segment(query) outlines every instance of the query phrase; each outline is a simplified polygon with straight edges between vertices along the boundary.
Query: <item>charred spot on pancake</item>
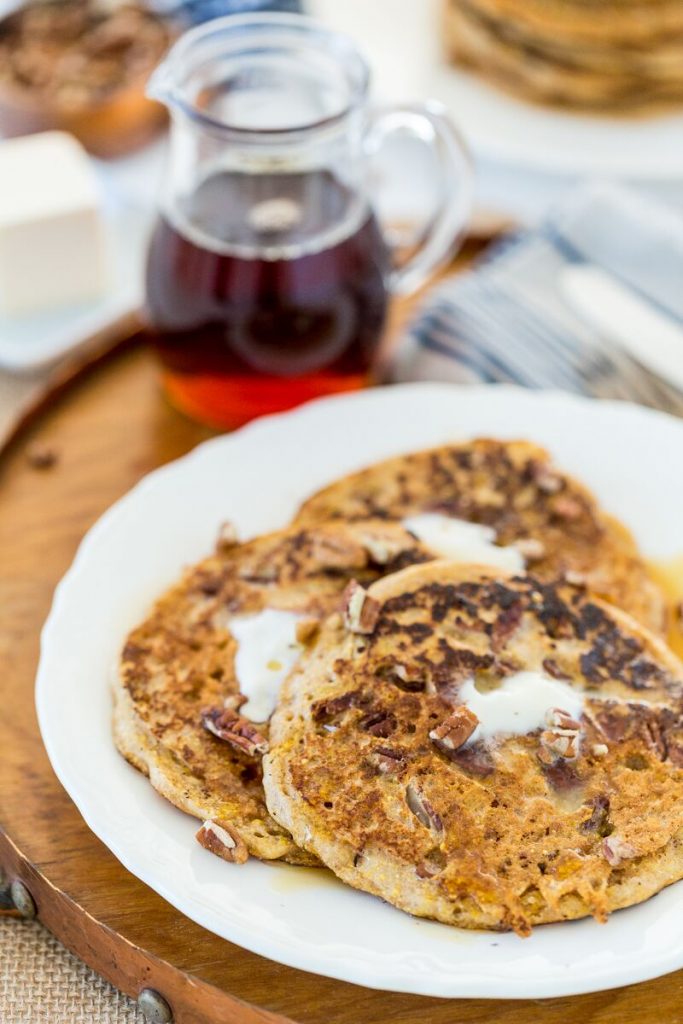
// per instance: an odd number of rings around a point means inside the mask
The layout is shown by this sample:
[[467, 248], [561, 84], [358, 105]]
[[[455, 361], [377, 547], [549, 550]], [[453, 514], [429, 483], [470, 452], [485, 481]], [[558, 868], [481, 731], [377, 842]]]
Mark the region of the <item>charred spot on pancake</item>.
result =
[[544, 584], [534, 580], [532, 584], [530, 608], [544, 628], [547, 635], [554, 639], [567, 638], [573, 635], [579, 635], [579, 620], [559, 592], [559, 587], [558, 583]]
[[495, 657], [490, 654], [480, 654], [468, 648], [452, 647], [444, 637], [439, 637], [438, 648], [442, 658], [438, 661], [430, 659], [425, 653], [418, 655], [416, 659], [428, 669], [429, 677], [437, 691], [443, 693], [446, 689], [462, 682], [476, 673], [491, 670], [495, 663]]
[[496, 652], [500, 652], [519, 627], [522, 620], [524, 608], [523, 602], [518, 599], [503, 609], [493, 624], [491, 635], [492, 649]]

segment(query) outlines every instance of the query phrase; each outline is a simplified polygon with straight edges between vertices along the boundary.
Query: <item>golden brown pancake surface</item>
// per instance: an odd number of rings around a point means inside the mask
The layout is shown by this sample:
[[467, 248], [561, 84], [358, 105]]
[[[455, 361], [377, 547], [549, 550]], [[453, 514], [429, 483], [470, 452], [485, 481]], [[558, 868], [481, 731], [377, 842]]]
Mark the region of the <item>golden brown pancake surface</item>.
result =
[[309, 498], [300, 509], [297, 521], [306, 523], [379, 517], [396, 520], [430, 511], [494, 528], [498, 545], [520, 544], [526, 556], [527, 568], [541, 579], [551, 580], [563, 576], [586, 582], [592, 591], [624, 609], [652, 629], [663, 632], [666, 618], [663, 596], [649, 574], [631, 535], [619, 522], [602, 512], [594, 496], [584, 487], [556, 467], [545, 450], [527, 441], [502, 441], [482, 438], [391, 458], [342, 478]]
[[[286, 683], [271, 725], [271, 749], [265, 760], [265, 787], [270, 811], [304, 849], [317, 856], [343, 880], [415, 914], [466, 927], [527, 930], [534, 924], [594, 914], [601, 921], [609, 911], [641, 901], [683, 875], [683, 666], [661, 641], [624, 613], [591, 596], [584, 588], [434, 561], [387, 577], [370, 586], [367, 600], [376, 602], [373, 632], [355, 633], [336, 615], [326, 622], [313, 649]], [[547, 708], [547, 719], [528, 733], [500, 732], [478, 739], [463, 692], [491, 695], [519, 679], [522, 672], [560, 684], [582, 707], [576, 718], [561, 707]]]
[[[369, 582], [385, 572], [431, 557], [409, 534], [394, 523], [339, 524], [291, 528], [241, 544], [222, 544], [215, 554], [187, 571], [181, 581], [160, 598], [145, 620], [126, 638], [114, 687], [114, 737], [120, 752], [149, 777], [155, 788], [178, 807], [199, 818], [216, 821], [235, 830], [249, 852], [266, 859], [283, 858], [299, 864], [311, 860], [268, 815], [262, 794], [260, 744], [268, 739], [268, 723], [241, 721], [240, 689], [235, 670], [236, 641], [231, 631], [231, 621], [269, 609], [297, 612], [306, 618], [321, 619], [338, 605], [343, 588], [352, 577]], [[227, 702], [228, 710], [217, 725], [226, 727], [232, 738], [230, 743], [207, 731], [206, 711], [215, 725]]]

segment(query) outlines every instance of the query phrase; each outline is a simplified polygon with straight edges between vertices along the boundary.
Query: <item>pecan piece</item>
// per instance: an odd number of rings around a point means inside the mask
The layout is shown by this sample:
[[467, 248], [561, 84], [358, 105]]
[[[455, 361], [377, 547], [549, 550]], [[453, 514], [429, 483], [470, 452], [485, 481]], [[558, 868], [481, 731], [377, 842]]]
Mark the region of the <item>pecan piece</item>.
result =
[[235, 547], [238, 543], [238, 536], [235, 526], [229, 521], [224, 521], [219, 527], [218, 533], [216, 538], [215, 547], [217, 553], [224, 553]]
[[352, 632], [363, 634], [371, 634], [374, 630], [378, 620], [381, 608], [380, 603], [371, 597], [365, 589], [355, 580], [351, 580], [344, 591], [342, 598], [342, 605], [345, 627]]
[[465, 705], [461, 705], [453, 710], [444, 720], [441, 724], [430, 731], [429, 738], [439, 747], [450, 751], [459, 749], [471, 736], [479, 723], [477, 716]]
[[438, 846], [432, 850], [428, 852], [422, 862], [416, 865], [416, 874], [420, 879], [431, 878], [441, 873], [447, 865], [447, 856]]
[[236, 749], [250, 756], [258, 756], [266, 753], [269, 749], [268, 742], [248, 719], [240, 715], [232, 708], [213, 708], [205, 709], [202, 713], [202, 723], [205, 729], [218, 738], [228, 743]]
[[379, 530], [375, 531], [368, 530], [361, 533], [361, 542], [370, 560], [376, 565], [387, 565], [404, 552], [415, 546], [411, 535], [400, 537], [388, 536]]
[[376, 671], [377, 676], [386, 679], [405, 692], [421, 692], [426, 689], [427, 683], [423, 670], [410, 667], [392, 660], [379, 665]]
[[551, 708], [546, 715], [546, 721], [550, 728], [541, 733], [538, 756], [542, 763], [548, 765], [553, 763], [557, 758], [572, 759], [578, 756], [581, 724], [562, 708]]
[[605, 858], [612, 867], [617, 867], [625, 860], [630, 859], [636, 856], [637, 852], [633, 846], [619, 837], [618, 835], [612, 834], [603, 839], [601, 846], [601, 852]]
[[547, 464], [538, 461], [534, 461], [531, 467], [533, 479], [538, 489], [547, 494], [553, 494], [558, 492], [562, 486], [562, 480]]
[[546, 722], [551, 728], [563, 731], [579, 732], [581, 728], [580, 722], [575, 719], [566, 711], [560, 708], [551, 708], [546, 714]]
[[406, 801], [409, 808], [421, 824], [425, 827], [437, 832], [443, 831], [443, 823], [441, 818], [428, 800], [419, 790], [415, 783], [411, 782], [406, 788]]
[[206, 820], [196, 834], [196, 839], [203, 848], [229, 862], [243, 864], [248, 858], [247, 847], [238, 832], [231, 826], [226, 823]]
[[554, 729], [543, 731], [540, 738], [539, 759], [545, 764], [551, 764], [558, 758], [571, 759], [576, 758], [578, 751], [578, 733], [572, 731]]
[[609, 820], [610, 800], [608, 796], [601, 794], [593, 800], [593, 810], [590, 817], [580, 824], [580, 831], [587, 834], [594, 832], [602, 838], [609, 836], [613, 830], [613, 826]]
[[367, 760], [374, 767], [382, 774], [392, 774], [396, 772], [401, 768], [404, 761], [404, 753], [397, 749], [385, 746], [379, 746], [369, 753]]
[[319, 723], [329, 722], [345, 711], [358, 705], [362, 699], [362, 692], [359, 690], [353, 690], [339, 696], [315, 701], [311, 706], [311, 716], [314, 722]]
[[380, 709], [368, 712], [359, 721], [360, 728], [379, 738], [385, 738], [395, 731], [396, 727], [396, 718], [393, 713]]

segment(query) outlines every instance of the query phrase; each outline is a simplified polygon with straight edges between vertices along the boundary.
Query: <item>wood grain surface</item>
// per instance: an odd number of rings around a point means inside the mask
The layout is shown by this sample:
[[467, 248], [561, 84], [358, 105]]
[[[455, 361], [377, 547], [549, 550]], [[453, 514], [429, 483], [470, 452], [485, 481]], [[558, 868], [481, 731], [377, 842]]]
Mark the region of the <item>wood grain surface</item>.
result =
[[[478, 1000], [450, 1001], [385, 993], [325, 979], [275, 964], [227, 943], [187, 920], [127, 872], [89, 831], [53, 774], [39, 738], [33, 702], [33, 685], [38, 656], [39, 631], [49, 609], [55, 584], [68, 567], [81, 537], [103, 510], [150, 470], [184, 453], [210, 434], [173, 411], [159, 393], [156, 367], [145, 348], [134, 345], [95, 369], [65, 392], [15, 439], [0, 461], [0, 656], [2, 707], [0, 718], [0, 866], [7, 879], [23, 878], [35, 898], [40, 919], [75, 953], [134, 998], [144, 986], [154, 987], [171, 1003], [178, 1024], [248, 1024], [294, 1021], [298, 1024], [465, 1024], [529, 1024], [537, 1021], [546, 1024], [676, 1024], [683, 1019], [683, 972], [638, 986], [571, 999], [511, 1002]], [[50, 448], [58, 459], [51, 469], [35, 469], [26, 455], [37, 442]], [[334, 921], [320, 924], [333, 930]]]

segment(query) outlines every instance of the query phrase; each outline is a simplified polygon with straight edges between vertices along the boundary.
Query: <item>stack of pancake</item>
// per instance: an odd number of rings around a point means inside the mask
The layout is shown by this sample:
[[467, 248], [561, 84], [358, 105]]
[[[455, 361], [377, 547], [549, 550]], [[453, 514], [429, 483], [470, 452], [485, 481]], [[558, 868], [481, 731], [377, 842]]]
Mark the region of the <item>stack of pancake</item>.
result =
[[607, 913], [645, 899], [683, 875], [683, 666], [664, 641], [667, 609], [628, 531], [600, 509], [589, 491], [555, 467], [546, 452], [529, 442], [481, 439], [398, 457], [339, 480], [309, 499], [286, 529], [241, 543], [226, 524], [213, 554], [183, 576], [124, 642], [115, 687], [114, 737], [120, 751], [169, 801], [202, 821], [196, 838], [205, 848], [234, 864], [255, 857], [328, 867], [344, 881], [414, 914], [469, 928], [511, 929], [526, 935], [533, 924]]
[[471, 67], [499, 86], [532, 100], [578, 108], [613, 111], [645, 110], [683, 101], [683, 4], [678, 0], [445, 0], [445, 36], [448, 51], [455, 61]]

